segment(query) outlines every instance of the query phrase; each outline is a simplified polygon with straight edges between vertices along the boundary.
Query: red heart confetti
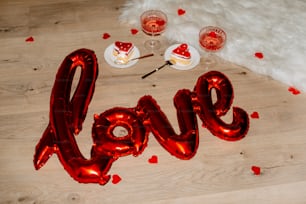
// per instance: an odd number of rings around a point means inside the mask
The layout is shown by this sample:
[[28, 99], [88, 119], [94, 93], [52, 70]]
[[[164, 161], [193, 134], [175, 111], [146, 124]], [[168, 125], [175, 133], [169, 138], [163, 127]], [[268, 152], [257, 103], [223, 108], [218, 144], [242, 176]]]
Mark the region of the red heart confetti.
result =
[[180, 8], [180, 9], [177, 10], [177, 14], [180, 16], [185, 14], [187, 12], [185, 10]]
[[131, 34], [133, 34], [134, 35], [138, 33], [138, 30], [134, 28], [130, 30]]
[[261, 173], [261, 168], [257, 166], [252, 166], [251, 169], [253, 171], [254, 175], [260, 175]]
[[24, 41], [29, 42], [34, 42], [34, 38], [32, 36], [30, 37], [29, 37]]
[[122, 180], [120, 176], [116, 174], [112, 175], [112, 182], [113, 184], [117, 184]]
[[152, 155], [152, 157], [148, 159], [148, 161], [149, 163], [154, 164], [158, 163], [158, 157], [156, 155]]
[[255, 119], [259, 119], [259, 113], [255, 111], [255, 113], [254, 111], [251, 115], [250, 114], [251, 118]]
[[259, 52], [257, 52], [254, 54], [256, 58], [257, 57], [259, 59], [263, 59], [264, 57], [263, 53]]
[[297, 95], [301, 93], [299, 90], [291, 86], [291, 87], [288, 88], [288, 91], [292, 93], [293, 95]]
[[104, 39], [106, 39], [110, 38], [110, 34], [106, 33], [104, 33], [102, 37]]

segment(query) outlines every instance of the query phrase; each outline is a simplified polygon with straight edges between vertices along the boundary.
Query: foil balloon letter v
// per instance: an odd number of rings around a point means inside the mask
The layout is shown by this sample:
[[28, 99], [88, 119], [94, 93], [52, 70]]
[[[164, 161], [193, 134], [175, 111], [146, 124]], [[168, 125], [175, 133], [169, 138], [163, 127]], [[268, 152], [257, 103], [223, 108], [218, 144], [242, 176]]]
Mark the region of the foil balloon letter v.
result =
[[[147, 95], [140, 98], [136, 106], [132, 108], [116, 107], [107, 110], [99, 115], [95, 113], [92, 131], [93, 144], [90, 158], [85, 158], [78, 147], [75, 137], [82, 129], [82, 125], [86, 116], [89, 104], [92, 98], [98, 73], [98, 66], [96, 57], [93, 51], [86, 49], [79, 49], [67, 56], [59, 67], [50, 98], [50, 121], [39, 142], [36, 147], [34, 158], [34, 166], [38, 171], [55, 152], [63, 166], [73, 179], [81, 183], [98, 183], [102, 185], [106, 184], [110, 178], [108, 174], [113, 162], [120, 157], [128, 155], [139, 156], [147, 146], [148, 137], [151, 132], [164, 149], [177, 158], [187, 160], [192, 158], [196, 153], [199, 142], [199, 134], [196, 114], [202, 121], [204, 126], [214, 135], [224, 140], [231, 141], [236, 141], [242, 138], [247, 134], [249, 126], [249, 119], [245, 110], [233, 106], [233, 119], [231, 123], [225, 123], [220, 117], [226, 114], [232, 105], [233, 97], [233, 88], [227, 77], [218, 71], [211, 71], [199, 77], [193, 91], [185, 89], [179, 90], [174, 97], [174, 103], [177, 113], [177, 117], [180, 133], [176, 133], [171, 124], [157, 103], [151, 96]], [[81, 75], [76, 90], [70, 98], [72, 82], [77, 67], [81, 67]], [[126, 136], [116, 137], [114, 131], [119, 125], [127, 130]], [[212, 90], [216, 90], [216, 102], [212, 100]]]

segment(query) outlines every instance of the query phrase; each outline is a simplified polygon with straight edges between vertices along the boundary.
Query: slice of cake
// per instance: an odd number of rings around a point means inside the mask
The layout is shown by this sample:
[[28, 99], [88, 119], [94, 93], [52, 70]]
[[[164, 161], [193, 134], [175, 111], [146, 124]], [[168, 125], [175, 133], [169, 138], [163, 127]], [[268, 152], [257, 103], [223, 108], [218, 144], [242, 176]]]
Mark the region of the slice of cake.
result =
[[117, 62], [121, 62], [123, 64], [127, 62], [129, 62], [128, 61], [132, 55], [134, 50], [134, 46], [133, 43], [129, 42], [125, 42], [117, 41], [114, 44], [113, 55], [116, 59]]
[[182, 44], [181, 44], [172, 51], [170, 55], [170, 60], [174, 60], [175, 61], [177, 65], [185, 66], [190, 64], [191, 62], [191, 55], [189, 51], [188, 45], [184, 43]]

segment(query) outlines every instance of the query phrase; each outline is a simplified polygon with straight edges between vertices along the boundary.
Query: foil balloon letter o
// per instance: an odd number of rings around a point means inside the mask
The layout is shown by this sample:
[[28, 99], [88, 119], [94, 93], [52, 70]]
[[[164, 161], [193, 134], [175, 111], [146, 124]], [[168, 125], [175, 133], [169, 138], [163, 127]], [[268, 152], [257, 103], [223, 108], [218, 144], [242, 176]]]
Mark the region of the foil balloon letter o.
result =
[[[139, 155], [143, 151], [147, 144], [148, 133], [141, 120], [138, 118], [136, 113], [131, 109], [118, 107], [109, 110], [99, 115], [95, 115], [95, 121], [93, 126], [92, 133], [94, 144], [92, 152], [96, 154], [105, 155], [116, 158], [127, 155], [132, 154], [135, 156]], [[115, 135], [114, 131], [116, 127], [121, 127], [126, 130], [127, 134], [124, 136]]]

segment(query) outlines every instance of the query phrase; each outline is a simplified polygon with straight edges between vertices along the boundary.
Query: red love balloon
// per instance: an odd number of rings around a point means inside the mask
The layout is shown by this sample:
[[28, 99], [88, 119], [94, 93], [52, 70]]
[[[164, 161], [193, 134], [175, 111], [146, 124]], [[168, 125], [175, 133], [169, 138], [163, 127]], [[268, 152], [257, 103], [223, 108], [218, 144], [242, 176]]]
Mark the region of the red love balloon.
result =
[[[151, 131], [164, 149], [174, 156], [180, 159], [191, 159], [196, 153], [199, 142], [199, 134], [196, 115], [197, 113], [206, 128], [219, 138], [230, 141], [235, 141], [244, 137], [248, 131], [249, 123], [248, 115], [242, 108], [233, 107], [233, 121], [229, 125], [219, 118], [227, 113], [233, 101], [233, 90], [230, 82], [224, 74], [214, 71], [206, 73], [199, 78], [193, 92], [186, 89], [179, 90], [174, 97], [174, 103], [177, 113], [177, 117], [180, 133], [177, 134], [168, 119], [155, 100], [150, 96], [144, 96], [139, 99], [136, 107], [130, 108], [116, 107], [94, 116], [94, 123], [92, 129], [93, 146], [91, 152], [91, 158], [85, 158], [80, 151], [74, 137], [82, 130], [82, 125], [86, 116], [88, 106], [92, 98], [98, 73], [98, 66], [96, 57], [93, 51], [85, 49], [80, 49], [67, 56], [62, 63], [57, 73], [50, 100], [50, 122], [36, 147], [34, 158], [34, 167], [39, 170], [55, 152], [65, 169], [76, 181], [83, 183], [93, 183], [106, 184], [111, 177], [107, 174], [113, 162], [123, 156], [130, 155], [139, 156], [147, 146], [148, 136]], [[80, 80], [71, 100], [70, 95], [73, 78], [77, 67], [82, 69]], [[114, 130], [120, 126], [128, 132], [122, 137], [115, 135]], [[213, 104], [212, 97], [212, 90], [216, 90], [217, 101]]]

